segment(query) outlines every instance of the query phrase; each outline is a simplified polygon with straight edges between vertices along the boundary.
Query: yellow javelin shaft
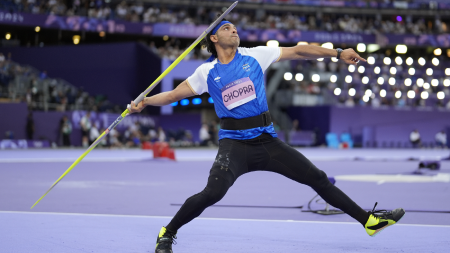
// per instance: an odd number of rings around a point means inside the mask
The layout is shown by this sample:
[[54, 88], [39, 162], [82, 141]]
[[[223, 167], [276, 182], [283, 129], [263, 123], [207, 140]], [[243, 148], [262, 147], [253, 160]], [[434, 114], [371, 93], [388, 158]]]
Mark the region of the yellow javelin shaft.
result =
[[[236, 1], [213, 23], [192, 43], [190, 47], [189, 47], [169, 66], [150, 86], [134, 100], [134, 103], [137, 104], [143, 100], [145, 96], [149, 94], [153, 89], [191, 50], [222, 20], [237, 4], [238, 2]], [[114, 128], [129, 114], [129, 110], [127, 109], [96, 139], [91, 145], [64, 173], [56, 180], [43, 196], [38, 199], [31, 208], [32, 209], [69, 173], [88, 153], [92, 151], [109, 132]]]

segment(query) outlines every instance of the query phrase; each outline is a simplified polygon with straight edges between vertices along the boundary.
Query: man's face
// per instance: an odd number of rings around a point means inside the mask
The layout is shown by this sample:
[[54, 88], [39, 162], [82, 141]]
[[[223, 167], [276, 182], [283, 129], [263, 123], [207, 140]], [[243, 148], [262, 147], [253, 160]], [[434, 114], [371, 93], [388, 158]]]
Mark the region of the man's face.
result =
[[210, 36], [212, 42], [217, 42], [223, 47], [238, 47], [240, 42], [240, 39], [238, 35], [236, 27], [232, 24], [229, 23], [225, 24], [217, 30], [216, 35], [211, 35], [211, 38]]

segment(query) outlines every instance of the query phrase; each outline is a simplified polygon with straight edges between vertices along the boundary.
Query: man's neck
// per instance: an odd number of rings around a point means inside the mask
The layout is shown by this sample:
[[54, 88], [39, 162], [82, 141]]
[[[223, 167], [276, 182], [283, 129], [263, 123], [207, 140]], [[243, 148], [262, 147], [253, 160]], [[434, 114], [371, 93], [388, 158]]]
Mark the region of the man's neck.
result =
[[219, 49], [217, 50], [218, 60], [223, 64], [227, 64], [231, 62], [233, 60], [237, 50], [237, 48], [229, 48], [225, 49]]

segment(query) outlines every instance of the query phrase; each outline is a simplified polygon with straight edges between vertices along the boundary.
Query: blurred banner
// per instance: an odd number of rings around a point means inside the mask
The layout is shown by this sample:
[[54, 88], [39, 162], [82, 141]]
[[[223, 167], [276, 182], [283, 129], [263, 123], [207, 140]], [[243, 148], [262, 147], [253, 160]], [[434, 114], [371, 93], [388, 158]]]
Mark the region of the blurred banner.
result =
[[[104, 31], [108, 33], [139, 34], [145, 34], [155, 36], [162, 36], [167, 35], [172, 37], [189, 38], [194, 39], [206, 29], [207, 25], [200, 25], [198, 26], [192, 25], [160, 23], [154, 24], [134, 23], [118, 20], [106, 20], [76, 16], [66, 17], [51, 15], [43, 15], [20, 13], [11, 13], [0, 10], [0, 24], [18, 25], [27, 26], [40, 26], [44, 28], [52, 28], [65, 30], [97, 32]], [[450, 47], [450, 34], [432, 35], [401, 35], [387, 34], [378, 36], [359, 33], [337, 32], [311, 31], [268, 29], [239, 29], [240, 40], [247, 41], [259, 41], [264, 43], [270, 40], [276, 40], [283, 43], [296, 43], [300, 41], [313, 42], [325, 42], [355, 44], [360, 43], [373, 44], [380, 43], [384, 45], [391, 45], [404, 44], [414, 46], [423, 46], [446, 47]]]
[[0, 149], [18, 149], [37, 148], [48, 148], [51, 146], [50, 145], [49, 141], [43, 140], [44, 141], [26, 140], [0, 140]]

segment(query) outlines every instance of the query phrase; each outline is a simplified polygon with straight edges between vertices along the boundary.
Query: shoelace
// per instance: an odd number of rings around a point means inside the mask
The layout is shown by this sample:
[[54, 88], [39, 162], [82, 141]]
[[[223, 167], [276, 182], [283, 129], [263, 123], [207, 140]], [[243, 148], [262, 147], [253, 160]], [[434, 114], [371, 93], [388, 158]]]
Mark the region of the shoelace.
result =
[[176, 234], [172, 234], [168, 232], [166, 232], [166, 234], [162, 237], [166, 237], [166, 235], [169, 239], [168, 243], [175, 245], [178, 243], [174, 240], [177, 239]]
[[377, 202], [376, 202], [371, 212], [370, 210], [368, 213], [373, 215], [377, 218], [381, 217], [383, 218], [387, 218], [387, 216], [389, 212], [386, 210], [375, 210], [376, 206], [377, 206]]

